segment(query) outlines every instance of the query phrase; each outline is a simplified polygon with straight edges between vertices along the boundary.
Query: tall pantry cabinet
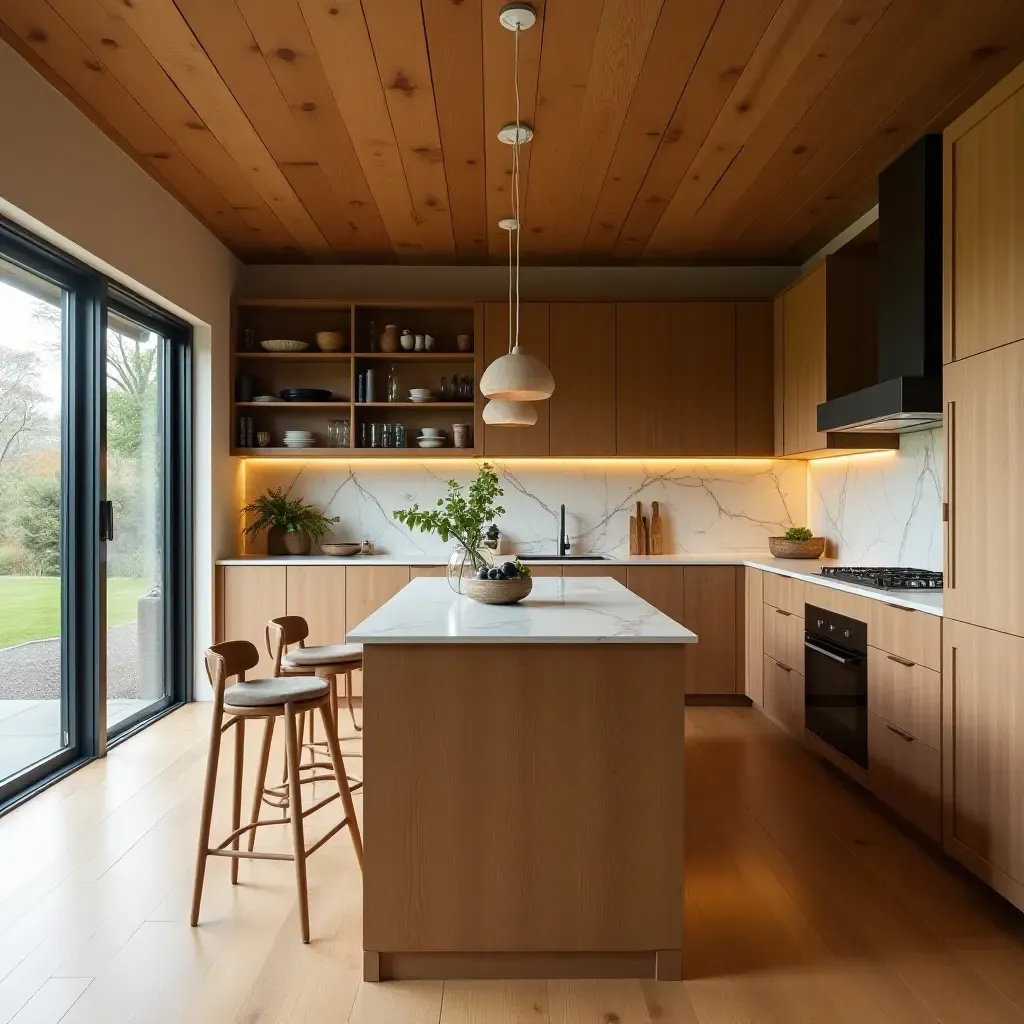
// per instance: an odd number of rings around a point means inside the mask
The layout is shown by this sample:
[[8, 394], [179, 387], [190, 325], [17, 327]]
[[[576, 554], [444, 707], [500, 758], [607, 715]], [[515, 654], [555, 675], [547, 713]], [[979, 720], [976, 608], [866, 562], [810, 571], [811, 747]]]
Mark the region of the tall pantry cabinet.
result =
[[943, 663], [943, 840], [948, 852], [1024, 910], [1024, 530], [1024, 266], [1024, 97], [1024, 70], [1021, 66], [960, 117], [944, 134], [944, 242], [945, 246], [944, 381], [946, 456]]

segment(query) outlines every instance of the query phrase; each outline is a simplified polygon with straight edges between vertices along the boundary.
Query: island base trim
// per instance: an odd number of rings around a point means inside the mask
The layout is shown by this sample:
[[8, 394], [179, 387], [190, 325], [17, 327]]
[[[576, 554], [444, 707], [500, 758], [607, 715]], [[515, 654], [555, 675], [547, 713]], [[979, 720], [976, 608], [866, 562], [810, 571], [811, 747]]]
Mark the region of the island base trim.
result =
[[630, 979], [682, 980], [682, 950], [676, 949], [654, 951], [566, 952], [402, 952], [364, 951], [364, 982], [397, 980], [558, 979]]

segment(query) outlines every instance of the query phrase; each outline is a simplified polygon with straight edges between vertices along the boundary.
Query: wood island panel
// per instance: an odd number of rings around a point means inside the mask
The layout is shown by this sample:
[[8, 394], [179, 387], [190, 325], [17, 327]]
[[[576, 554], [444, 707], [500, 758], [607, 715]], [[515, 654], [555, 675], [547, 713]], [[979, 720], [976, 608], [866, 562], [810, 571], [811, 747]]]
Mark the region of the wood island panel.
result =
[[510, 956], [521, 973], [552, 977], [585, 970], [588, 976], [678, 974], [682, 941], [683, 875], [684, 690], [671, 666], [679, 652], [672, 644], [366, 645], [364, 764], [368, 784], [364, 799], [365, 872], [363, 937], [370, 970], [388, 976], [507, 976]]

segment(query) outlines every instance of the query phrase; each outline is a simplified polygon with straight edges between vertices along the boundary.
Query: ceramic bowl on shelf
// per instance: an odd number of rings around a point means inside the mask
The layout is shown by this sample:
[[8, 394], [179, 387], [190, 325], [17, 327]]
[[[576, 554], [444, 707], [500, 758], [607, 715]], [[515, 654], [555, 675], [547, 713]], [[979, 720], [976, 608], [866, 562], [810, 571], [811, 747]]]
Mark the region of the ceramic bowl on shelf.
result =
[[295, 339], [270, 339], [261, 341], [260, 345], [265, 351], [273, 353], [296, 353], [305, 351], [310, 347], [308, 342]]
[[421, 437], [417, 439], [418, 447], [426, 449], [442, 448], [446, 445], [445, 439], [433, 437]]
[[262, 403], [275, 402], [279, 400], [275, 395], [256, 395], [251, 399], [255, 403]]
[[315, 336], [317, 346], [320, 351], [329, 353], [346, 351], [348, 347], [348, 340], [346, 332], [340, 330], [318, 331]]
[[443, 439], [445, 435], [443, 430], [441, 428], [431, 427], [422, 427], [420, 436], [430, 438], [430, 437]]
[[289, 402], [325, 402], [330, 401], [333, 397], [333, 392], [325, 389], [303, 388], [290, 388], [284, 389], [279, 392], [281, 400]]

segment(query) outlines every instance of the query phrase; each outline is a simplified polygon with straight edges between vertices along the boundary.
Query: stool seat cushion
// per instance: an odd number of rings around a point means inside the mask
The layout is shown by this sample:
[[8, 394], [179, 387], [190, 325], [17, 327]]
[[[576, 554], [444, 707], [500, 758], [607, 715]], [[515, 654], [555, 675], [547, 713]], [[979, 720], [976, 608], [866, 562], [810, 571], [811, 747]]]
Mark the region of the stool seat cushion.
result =
[[224, 695], [224, 704], [239, 707], [279, 706], [291, 702], [299, 702], [325, 696], [329, 690], [328, 681], [313, 677], [304, 677], [294, 676], [288, 677], [248, 680], [236, 684], [226, 689]]
[[295, 649], [282, 656], [281, 665], [289, 669], [362, 662], [362, 644], [339, 644], [332, 645], [309, 646]]

